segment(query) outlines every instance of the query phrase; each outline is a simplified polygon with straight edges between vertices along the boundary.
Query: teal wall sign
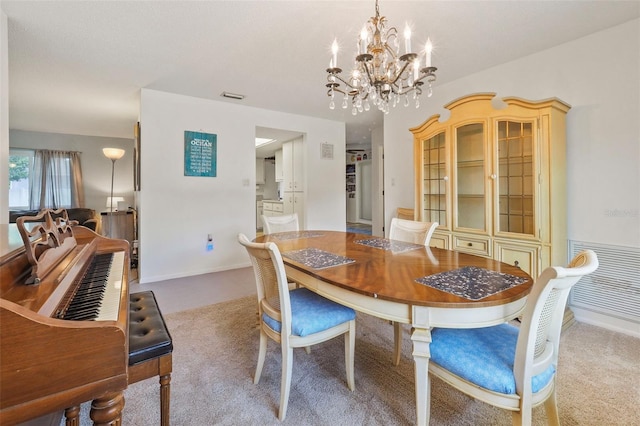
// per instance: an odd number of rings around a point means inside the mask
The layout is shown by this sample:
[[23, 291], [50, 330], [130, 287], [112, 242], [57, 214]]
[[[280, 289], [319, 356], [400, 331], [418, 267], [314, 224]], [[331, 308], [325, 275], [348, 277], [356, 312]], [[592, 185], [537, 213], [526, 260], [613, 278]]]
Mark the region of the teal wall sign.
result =
[[184, 176], [216, 177], [217, 159], [217, 135], [199, 132], [185, 131], [184, 134]]

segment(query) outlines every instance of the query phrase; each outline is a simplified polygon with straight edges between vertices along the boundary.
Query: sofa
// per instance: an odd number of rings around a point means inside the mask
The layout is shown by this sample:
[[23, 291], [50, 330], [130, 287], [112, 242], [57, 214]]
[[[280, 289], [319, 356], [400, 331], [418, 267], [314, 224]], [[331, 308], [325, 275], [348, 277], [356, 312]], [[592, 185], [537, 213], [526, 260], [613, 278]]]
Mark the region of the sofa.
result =
[[[97, 214], [95, 210], [87, 208], [66, 208], [69, 220], [77, 221], [79, 225], [87, 227], [95, 232], [99, 232], [100, 217]], [[15, 223], [18, 217], [25, 216], [36, 216], [39, 212], [39, 210], [17, 210], [9, 212], [9, 223]], [[58, 216], [52, 215], [53, 220]]]

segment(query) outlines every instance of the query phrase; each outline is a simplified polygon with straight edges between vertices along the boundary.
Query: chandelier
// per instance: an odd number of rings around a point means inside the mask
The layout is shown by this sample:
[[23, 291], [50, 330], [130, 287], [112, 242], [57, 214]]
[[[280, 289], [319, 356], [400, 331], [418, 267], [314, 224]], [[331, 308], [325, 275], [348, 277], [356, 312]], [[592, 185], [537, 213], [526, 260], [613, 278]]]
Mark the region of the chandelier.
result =
[[390, 105], [394, 107], [401, 102], [408, 107], [410, 96], [419, 108], [419, 98], [423, 90], [422, 86], [427, 82], [427, 97], [432, 96], [432, 84], [436, 79], [435, 72], [437, 68], [431, 65], [432, 42], [428, 38], [425, 47], [425, 66], [421, 68], [421, 59], [419, 55], [411, 52], [411, 30], [407, 24], [404, 33], [404, 54], [400, 54], [398, 32], [395, 27], [387, 27], [387, 19], [379, 14], [378, 0], [375, 4], [375, 17], [371, 17], [362, 29], [358, 43], [354, 67], [349, 77], [343, 79], [340, 75], [342, 71], [337, 64], [338, 43], [335, 39], [332, 45], [332, 52], [326, 85], [330, 99], [329, 108], [335, 109], [336, 93], [342, 94], [342, 108], [347, 109], [350, 100], [353, 115], [369, 110], [373, 106], [388, 114]]

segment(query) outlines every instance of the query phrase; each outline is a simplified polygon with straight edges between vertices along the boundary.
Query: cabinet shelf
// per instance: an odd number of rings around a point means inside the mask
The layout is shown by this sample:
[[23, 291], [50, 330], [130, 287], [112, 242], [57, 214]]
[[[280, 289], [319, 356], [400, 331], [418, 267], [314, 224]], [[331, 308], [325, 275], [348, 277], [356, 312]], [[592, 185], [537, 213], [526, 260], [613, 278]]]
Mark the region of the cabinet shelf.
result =
[[474, 160], [458, 161], [457, 163], [457, 167], [460, 168], [478, 168], [476, 167], [484, 168], [484, 160], [482, 159], [477, 159], [479, 160]]

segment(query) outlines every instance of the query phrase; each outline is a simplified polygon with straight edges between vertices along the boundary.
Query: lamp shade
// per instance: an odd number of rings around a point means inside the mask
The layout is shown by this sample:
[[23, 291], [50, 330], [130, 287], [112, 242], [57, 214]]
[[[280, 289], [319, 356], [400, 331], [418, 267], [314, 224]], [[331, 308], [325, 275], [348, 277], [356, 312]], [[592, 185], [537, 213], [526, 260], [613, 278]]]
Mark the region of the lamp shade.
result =
[[121, 158], [125, 154], [125, 150], [117, 148], [103, 148], [103, 154], [109, 159], [113, 160], [117, 160]]
[[117, 208], [118, 202], [123, 202], [125, 201], [124, 197], [107, 197], [106, 206], [107, 208], [111, 208], [112, 206], [115, 208]]

